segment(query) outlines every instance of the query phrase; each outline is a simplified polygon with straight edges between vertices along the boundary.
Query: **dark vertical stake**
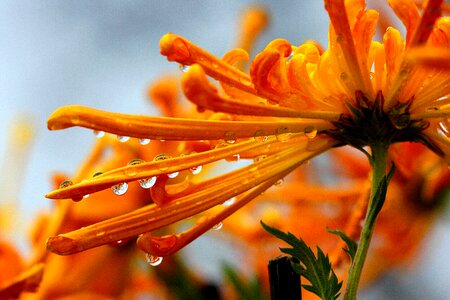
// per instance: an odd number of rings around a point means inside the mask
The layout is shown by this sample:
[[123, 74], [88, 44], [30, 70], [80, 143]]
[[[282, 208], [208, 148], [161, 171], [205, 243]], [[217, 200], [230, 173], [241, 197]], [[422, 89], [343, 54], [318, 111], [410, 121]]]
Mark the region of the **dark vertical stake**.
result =
[[286, 256], [282, 256], [269, 261], [268, 267], [269, 273], [270, 290], [271, 294], [271, 300], [301, 300], [301, 288], [300, 275], [296, 273], [293, 269], [291, 265], [291, 258]]

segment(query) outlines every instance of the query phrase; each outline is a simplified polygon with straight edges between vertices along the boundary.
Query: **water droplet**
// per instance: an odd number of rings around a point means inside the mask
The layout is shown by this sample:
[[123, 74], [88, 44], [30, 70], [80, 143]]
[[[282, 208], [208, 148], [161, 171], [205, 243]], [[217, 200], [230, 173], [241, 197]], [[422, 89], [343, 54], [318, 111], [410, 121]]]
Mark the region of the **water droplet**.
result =
[[315, 138], [317, 135], [317, 130], [314, 126], [310, 126], [305, 128], [304, 132], [306, 136], [307, 137], [311, 139]]
[[155, 256], [152, 255], [148, 253], [146, 255], [146, 259], [147, 263], [151, 266], [157, 266], [161, 264], [163, 260], [163, 257]]
[[84, 199], [89, 197], [91, 195], [89, 194], [85, 194], [82, 198]]
[[282, 178], [280, 179], [273, 185], [278, 186], [279, 186], [283, 184], [284, 183], [284, 179]]
[[217, 224], [212, 227], [213, 230], [221, 230], [223, 226], [223, 223], [221, 222]]
[[343, 35], [339, 34], [337, 35], [336, 36], [336, 42], [341, 43], [345, 40], [344, 39]]
[[263, 160], [266, 158], [266, 155], [261, 155], [256, 157], [252, 160], [255, 162], [255, 163]]
[[226, 131], [228, 132], [225, 132], [225, 134], [224, 138], [225, 142], [229, 144], [233, 144], [236, 143], [237, 139], [235, 133], [230, 131]]
[[190, 169], [191, 173], [195, 175], [200, 173], [202, 170], [202, 166], [200, 165], [196, 167], [193, 167]]
[[370, 72], [369, 75], [369, 77], [371, 80], [375, 78], [375, 73], [374, 72]]
[[127, 192], [128, 188], [128, 184], [125, 182], [117, 184], [113, 186], [112, 185], [112, 189], [113, 193], [119, 196], [123, 195]]
[[95, 172], [92, 177], [96, 177], [101, 175], [104, 173], [102, 172]]
[[439, 109], [439, 107], [429, 107], [425, 110], [430, 111], [438, 111]]
[[151, 141], [151, 139], [141, 138], [140, 137], [139, 142], [141, 145], [148, 145]]
[[213, 68], [218, 68], [219, 66], [220, 65], [216, 62], [213, 62], [212, 65]]
[[105, 134], [105, 132], [104, 131], [94, 130], [93, 132], [95, 137], [98, 138], [102, 138]]
[[289, 139], [290, 135], [288, 127], [281, 127], [276, 130], [276, 136], [277, 140], [281, 142], [285, 142]]
[[240, 161], [240, 154], [239, 153], [232, 155], [224, 159], [227, 161], [232, 162], [236, 162]]
[[186, 65], [181, 65], [180, 63], [179, 67], [182, 72], [186, 73], [190, 68], [190, 66]]
[[136, 159], [132, 159], [128, 164], [129, 166], [134, 165], [136, 165], [141, 164], [145, 162], [143, 159], [135, 158]]
[[245, 76], [241, 76], [240, 75], [239, 80], [242, 84], [246, 86], [250, 86], [252, 83], [251, 79], [249, 77]]
[[340, 75], [340, 79], [343, 81], [347, 81], [349, 78], [348, 74], [346, 72], [342, 72]]
[[150, 178], [142, 179], [138, 180], [139, 183], [142, 188], [147, 189], [153, 187], [156, 182], [157, 178], [158, 177], [154, 176]]
[[[152, 160], [156, 162], [161, 161], [167, 160], [172, 158], [173, 157], [168, 154], [160, 154], [156, 156], [154, 156], [156, 157]], [[168, 165], [164, 163], [162, 163], [161, 165], [160, 163], [159, 169], [164, 172], [165, 171], [168, 169]]]
[[125, 136], [117, 135], [117, 139], [121, 142], [127, 142], [130, 138], [131, 137]]
[[65, 180], [62, 182], [61, 183], [59, 187], [61, 189], [66, 188], [74, 184], [73, 183], [71, 180]]
[[166, 175], [170, 178], [176, 178], [179, 174], [179, 172], [174, 172]]
[[227, 207], [230, 206], [235, 203], [236, 199], [237, 198], [234, 197], [230, 198], [231, 199], [225, 201], [224, 203], [223, 201], [223, 206]]
[[256, 131], [254, 136], [255, 140], [262, 143], [268, 140], [268, 136], [264, 134], [264, 131], [263, 130], [260, 130]]

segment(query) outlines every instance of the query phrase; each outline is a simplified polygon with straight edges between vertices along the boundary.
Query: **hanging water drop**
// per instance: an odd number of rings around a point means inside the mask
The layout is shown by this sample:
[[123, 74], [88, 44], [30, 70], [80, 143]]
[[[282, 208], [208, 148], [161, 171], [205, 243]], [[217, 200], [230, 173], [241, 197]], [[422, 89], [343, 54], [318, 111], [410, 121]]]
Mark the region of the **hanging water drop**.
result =
[[314, 126], [310, 126], [306, 128], [305, 128], [304, 132], [307, 138], [312, 139], [316, 137], [317, 135], [317, 130]]
[[117, 135], [117, 139], [121, 142], [127, 142], [130, 138], [131, 137], [125, 136]]
[[276, 186], [280, 186], [284, 183], [284, 179], [282, 178], [278, 180], [274, 185]]
[[132, 165], [136, 165], [141, 164], [145, 162], [143, 159], [135, 158], [136, 159], [131, 159], [133, 160], [129, 161], [128, 165], [130, 166]]
[[224, 203], [223, 201], [223, 206], [227, 207], [230, 206], [235, 203], [236, 199], [237, 198], [234, 197], [230, 198], [231, 199], [225, 201]]
[[225, 134], [224, 138], [225, 142], [229, 144], [233, 144], [236, 143], [237, 139], [235, 133], [230, 131], [226, 131], [228, 132], [225, 132]]
[[259, 130], [255, 132], [254, 139], [259, 142], [262, 143], [267, 141], [268, 140], [268, 136], [264, 134], [264, 131], [263, 130]]
[[139, 183], [142, 188], [147, 189], [153, 187], [156, 182], [157, 178], [158, 177], [154, 176], [150, 178], [142, 179], [138, 180]]
[[219, 223], [213, 226], [212, 229], [217, 231], [222, 229], [223, 225], [222, 221], [221, 223], [220, 221]]
[[179, 67], [182, 72], [185, 73], [190, 69], [190, 66], [186, 65], [181, 65], [180, 63]]
[[166, 175], [170, 178], [176, 178], [179, 174], [179, 172], [174, 172]]
[[196, 167], [193, 167], [190, 169], [191, 173], [195, 175], [200, 173], [202, 170], [202, 166], [200, 165]]
[[105, 134], [105, 132], [104, 131], [94, 130], [93, 132], [95, 137], [98, 138], [102, 138]]
[[277, 140], [281, 142], [285, 142], [289, 139], [290, 135], [288, 127], [281, 127], [276, 130], [276, 136]]
[[151, 141], [151, 139], [144, 138], [140, 138], [139, 141], [140, 144], [143, 145], [148, 145]]
[[101, 175], [104, 173], [102, 172], [95, 172], [92, 177], [96, 177]]
[[61, 183], [59, 187], [61, 189], [66, 188], [74, 184], [73, 183], [71, 180], [65, 180], [62, 182]]
[[[153, 161], [157, 162], [158, 161], [162, 161], [167, 160], [172, 158], [173, 157], [168, 154], [160, 154], [154, 157]], [[160, 163], [159, 169], [164, 172], [165, 171], [168, 169], [168, 165], [164, 163], [162, 163], [161, 165]]]
[[125, 182], [117, 184], [113, 186], [112, 185], [112, 190], [114, 194], [119, 196], [123, 195], [127, 192], [128, 188], [128, 184]]
[[155, 256], [152, 255], [148, 253], [146, 255], [146, 259], [147, 263], [151, 266], [157, 266], [161, 264], [163, 260], [163, 257]]

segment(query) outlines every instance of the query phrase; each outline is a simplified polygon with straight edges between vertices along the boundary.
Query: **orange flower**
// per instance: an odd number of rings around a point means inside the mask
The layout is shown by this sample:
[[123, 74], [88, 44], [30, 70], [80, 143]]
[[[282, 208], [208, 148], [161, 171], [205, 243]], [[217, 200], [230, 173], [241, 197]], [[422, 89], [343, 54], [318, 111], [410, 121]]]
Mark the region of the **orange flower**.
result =
[[[387, 144], [408, 141], [421, 142], [450, 162], [450, 145], [446, 117], [449, 112], [447, 96], [450, 90], [448, 69], [416, 63], [408, 54], [419, 48], [448, 50], [449, 18], [440, 18], [440, 1], [431, 0], [426, 3], [421, 14], [412, 0], [391, 0], [390, 5], [407, 28], [406, 41], [395, 28], [388, 28], [383, 38], [383, 43], [372, 41], [378, 18], [378, 11], [365, 9], [365, 2], [361, 0], [347, 1], [326, 0], [325, 5], [331, 20], [329, 39], [329, 49], [325, 51], [315, 43], [307, 42], [297, 47], [284, 40], [274, 40], [252, 60], [249, 74], [232, 65], [249, 57], [246, 51], [239, 49], [231, 50], [221, 60], [185, 39], [170, 33], [161, 38], [161, 53], [171, 61], [175, 61], [189, 68], [182, 78], [182, 87], [187, 98], [201, 109], [229, 114], [228, 120], [151, 117], [107, 112], [80, 106], [61, 107], [49, 117], [48, 127], [52, 130], [78, 126], [139, 139], [198, 142], [205, 147], [195, 153], [178, 157], [158, 156], [154, 161], [118, 168], [49, 193], [46, 197], [54, 199], [79, 198], [110, 188], [120, 193], [126, 184], [157, 177], [156, 185], [149, 190], [154, 203], [132, 212], [77, 230], [50, 238], [47, 245], [50, 250], [59, 254], [69, 254], [140, 235], [137, 246], [153, 255], [162, 256], [174, 253], [249, 202], [308, 160], [336, 146], [350, 145], [366, 152], [365, 147], [380, 142]], [[215, 177], [198, 180], [194, 177], [188, 184], [171, 184], [168, 178], [172, 174], [197, 168], [237, 156], [255, 161], [251, 164]], [[210, 209], [215, 208], [209, 216], [201, 219], [188, 231], [157, 238], [151, 232]], [[222, 92], [207, 80], [206, 74], [220, 82]], [[218, 205], [233, 197], [238, 197], [232, 205], [224, 207]]]

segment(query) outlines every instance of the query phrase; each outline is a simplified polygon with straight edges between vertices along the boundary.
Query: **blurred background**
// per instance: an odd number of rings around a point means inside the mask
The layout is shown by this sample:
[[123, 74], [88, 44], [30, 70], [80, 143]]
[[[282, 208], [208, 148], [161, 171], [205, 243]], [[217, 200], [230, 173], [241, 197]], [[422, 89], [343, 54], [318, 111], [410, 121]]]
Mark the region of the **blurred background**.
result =
[[[5, 0], [0, 2], [0, 154], [2, 170], [0, 184], [2, 217], [18, 213], [9, 223], [14, 230], [11, 236], [27, 254], [27, 233], [29, 222], [38, 211], [50, 209], [50, 201], [42, 196], [51, 190], [50, 176], [55, 170], [72, 174], [87, 153], [95, 138], [90, 131], [78, 128], [63, 131], [49, 132], [46, 128], [46, 118], [59, 106], [73, 104], [85, 105], [124, 113], [153, 114], [158, 113], [145, 98], [146, 86], [161, 75], [180, 72], [177, 64], [168, 62], [159, 52], [159, 37], [170, 31], [183, 36], [219, 57], [236, 45], [240, 11], [254, 3], [266, 6], [271, 14], [271, 25], [256, 45], [259, 51], [271, 40], [283, 37], [296, 46], [307, 39], [314, 39], [327, 46], [328, 18], [320, 0], [301, 1], [187, 1], [177, 0], [155, 1], [20, 1]], [[446, 299], [450, 293], [450, 263], [447, 259], [450, 248], [450, 215], [448, 211], [436, 223], [426, 241], [426, 245], [411, 268], [394, 270], [364, 292], [364, 299]], [[22, 137], [25, 151], [14, 147], [14, 123], [31, 125], [34, 133], [30, 143], [26, 137]], [[203, 237], [189, 247], [209, 247]], [[213, 268], [202, 268], [207, 276], [215, 276]], [[217, 253], [211, 259], [219, 261], [221, 253]]]

